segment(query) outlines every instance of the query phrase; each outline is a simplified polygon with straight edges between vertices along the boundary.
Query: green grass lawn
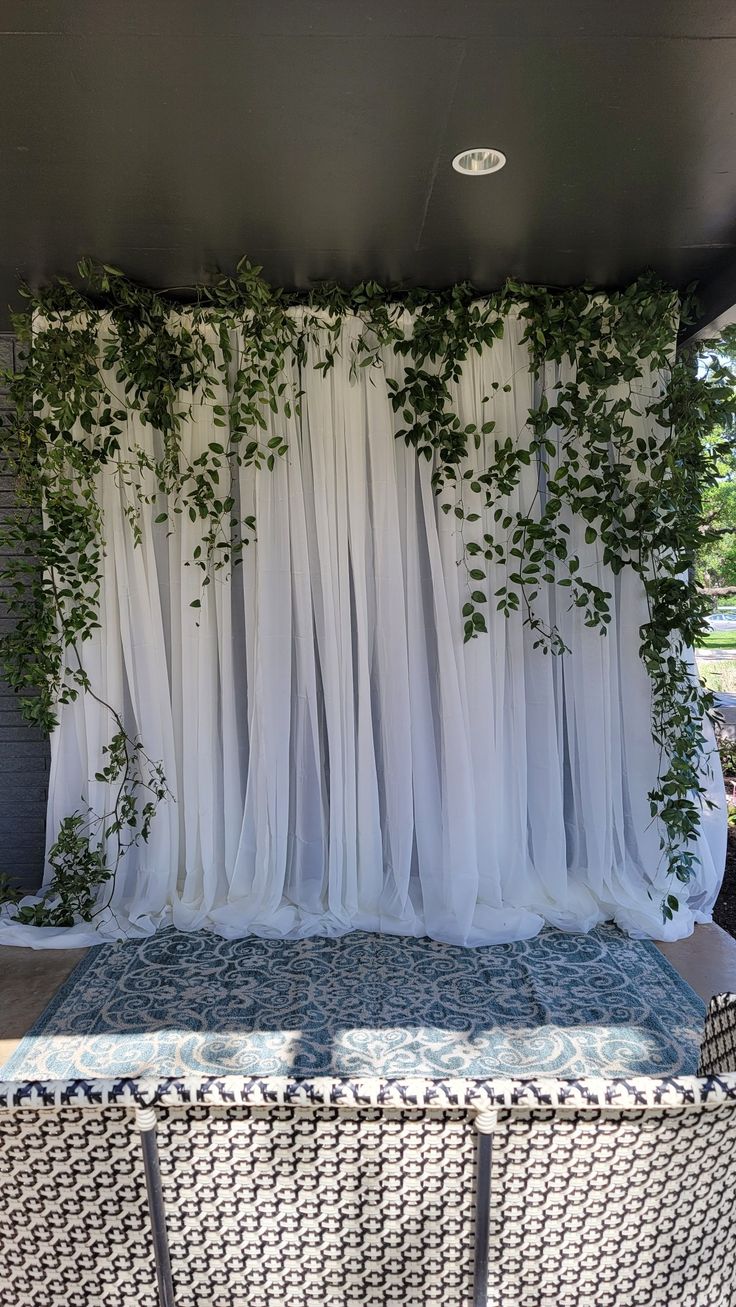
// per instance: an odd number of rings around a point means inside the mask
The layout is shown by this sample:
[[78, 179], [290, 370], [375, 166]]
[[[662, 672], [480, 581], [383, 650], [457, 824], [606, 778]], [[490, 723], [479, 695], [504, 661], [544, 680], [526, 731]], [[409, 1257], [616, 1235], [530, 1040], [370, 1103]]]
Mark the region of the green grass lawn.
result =
[[699, 663], [698, 670], [701, 677], [708, 689], [715, 692], [734, 694], [736, 690], [736, 659], [727, 661], [703, 661]]
[[730, 649], [736, 650], [736, 630], [730, 630], [720, 633], [714, 632], [706, 636], [701, 643], [699, 647], [709, 648]]

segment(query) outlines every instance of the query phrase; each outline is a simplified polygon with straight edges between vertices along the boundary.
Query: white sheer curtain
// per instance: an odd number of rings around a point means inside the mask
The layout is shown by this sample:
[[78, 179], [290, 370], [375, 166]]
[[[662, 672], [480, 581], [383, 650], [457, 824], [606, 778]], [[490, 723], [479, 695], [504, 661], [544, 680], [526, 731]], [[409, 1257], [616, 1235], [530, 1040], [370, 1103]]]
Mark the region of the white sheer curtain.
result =
[[[98, 482], [106, 530], [101, 632], [84, 647], [87, 671], [100, 696], [124, 707], [126, 723], [164, 767], [175, 801], [161, 806], [149, 844], [130, 851], [121, 864], [109, 912], [90, 927], [66, 932], [1, 924], [5, 942], [66, 945], [101, 936], [146, 934], [167, 921], [188, 930], [206, 927], [227, 936], [334, 934], [361, 927], [475, 945], [531, 937], [547, 922], [578, 931], [610, 918], [632, 933], [670, 938], [689, 933], [695, 921], [708, 920], [722, 872], [725, 837], [722, 811], [704, 815], [698, 878], [672, 923], [663, 924], [659, 902], [669, 886], [647, 800], [658, 766], [650, 735], [650, 685], [638, 656], [638, 628], [645, 615], [642, 588], [628, 571], [612, 578], [584, 537], [585, 522], [569, 521], [584, 569], [614, 594], [609, 635], [585, 627], [578, 609], [568, 610], [556, 586], [544, 598], [572, 653], [545, 657], [518, 613], [507, 618], [488, 605], [489, 634], [464, 645], [460, 611], [466, 594], [460, 521], [443, 511], [431, 485], [432, 465], [394, 437], [403, 420], [392, 411], [385, 377], [402, 373], [396, 357], [351, 375], [349, 350], [360, 324], [346, 318], [340, 356], [325, 377], [308, 364], [284, 379], [304, 389], [301, 417], [267, 416], [290, 447], [271, 472], [241, 471], [241, 507], [256, 516], [258, 538], [232, 575], [217, 573], [200, 593], [201, 573], [189, 565], [201, 528], [182, 515], [173, 534], [155, 523], [162, 501], [143, 506], [141, 544], [135, 547], [124, 513], [130, 493], [108, 465]], [[480, 470], [489, 464], [496, 433], [526, 439], [527, 411], [535, 399], [521, 320], [511, 314], [502, 339], [468, 360], [454, 396], [462, 422], [495, 418], [496, 430], [471, 457]], [[92, 778], [111, 730], [109, 715], [87, 695], [64, 707], [53, 739], [48, 831], [51, 842], [62, 817], [84, 804], [104, 810], [104, 787]], [[217, 395], [185, 425], [184, 439], [193, 455], [219, 437], [212, 411]], [[126, 439], [153, 450], [155, 434], [130, 413]], [[532, 502], [538, 474], [531, 466], [507, 507]], [[565, 375], [550, 368], [544, 383], [551, 387]], [[491, 596], [505, 575], [501, 568], [488, 586]], [[500, 531], [490, 514], [479, 531]], [[710, 786], [722, 803], [720, 774]]]

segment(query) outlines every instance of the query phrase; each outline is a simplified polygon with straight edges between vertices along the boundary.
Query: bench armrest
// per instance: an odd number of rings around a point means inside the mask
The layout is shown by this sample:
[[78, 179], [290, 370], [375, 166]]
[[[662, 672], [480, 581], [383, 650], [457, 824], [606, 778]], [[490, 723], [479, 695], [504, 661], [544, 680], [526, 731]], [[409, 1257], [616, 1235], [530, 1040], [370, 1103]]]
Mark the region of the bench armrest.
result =
[[698, 1074], [705, 1076], [732, 1072], [736, 1072], [736, 993], [723, 993], [711, 998], [707, 1011], [703, 1037], [700, 1049], [700, 1060]]

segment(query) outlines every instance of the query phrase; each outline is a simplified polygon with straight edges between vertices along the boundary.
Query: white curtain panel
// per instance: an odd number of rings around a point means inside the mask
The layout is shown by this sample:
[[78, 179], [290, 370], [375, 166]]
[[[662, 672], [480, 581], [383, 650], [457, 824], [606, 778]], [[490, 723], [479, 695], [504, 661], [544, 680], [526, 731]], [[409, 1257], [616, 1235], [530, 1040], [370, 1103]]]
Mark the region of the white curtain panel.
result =
[[[584, 574], [614, 593], [609, 634], [588, 628], [557, 586], [541, 599], [572, 651], [562, 657], [543, 655], [519, 612], [507, 618], [488, 603], [488, 633], [464, 645], [461, 612], [466, 590], [461, 521], [443, 511], [431, 484], [432, 464], [394, 437], [403, 420], [392, 411], [386, 377], [401, 376], [403, 363], [387, 350], [382, 368], [351, 369], [351, 348], [361, 324], [348, 316], [334, 369], [321, 375], [316, 344], [300, 376], [291, 364], [288, 386], [304, 389], [301, 417], [267, 414], [270, 434], [282, 434], [290, 447], [272, 471], [240, 471], [242, 510], [256, 515], [257, 537], [232, 575], [220, 572], [201, 590], [201, 574], [190, 562], [202, 528], [183, 514], [172, 535], [154, 521], [164, 506], [160, 499], [142, 509], [142, 543], [136, 547], [124, 515], [132, 494], [108, 465], [98, 479], [106, 537], [100, 633], [84, 647], [85, 664], [99, 696], [123, 707], [127, 727], [163, 765], [175, 800], [161, 805], [149, 843], [128, 852], [121, 864], [109, 910], [91, 925], [68, 931], [1, 925], [5, 942], [59, 945], [118, 935], [142, 935], [170, 922], [185, 930], [208, 928], [225, 936], [338, 934], [354, 929], [424, 935], [464, 946], [531, 937], [547, 923], [580, 932], [611, 918], [630, 934], [674, 939], [709, 919], [724, 863], [723, 785], [717, 765], [704, 764], [716, 810], [703, 813], [699, 871], [672, 922], [661, 919], [662, 894], [672, 890], [646, 797], [658, 774], [650, 729], [650, 685], [638, 655], [640, 623], [647, 617], [642, 586], [628, 570], [615, 578], [601, 563], [599, 546], [585, 544], [585, 522], [568, 519]], [[528, 409], [538, 400], [519, 316], [510, 314], [501, 340], [468, 359], [454, 396], [462, 422], [496, 421], [496, 430], [470, 458], [480, 471], [488, 465], [497, 433], [526, 441]], [[53, 841], [62, 817], [84, 805], [104, 811], [105, 787], [92, 779], [113, 728], [109, 715], [89, 695], [63, 707], [53, 740], [47, 838]], [[193, 455], [221, 436], [211, 413], [219, 394], [184, 424], [184, 444]], [[509, 511], [531, 504], [539, 484], [532, 466], [508, 500]], [[157, 435], [130, 412], [126, 440], [154, 451]], [[541, 382], [549, 390], [573, 373], [550, 366]], [[500, 532], [490, 513], [471, 530]], [[500, 566], [490, 578], [490, 596], [506, 577]]]

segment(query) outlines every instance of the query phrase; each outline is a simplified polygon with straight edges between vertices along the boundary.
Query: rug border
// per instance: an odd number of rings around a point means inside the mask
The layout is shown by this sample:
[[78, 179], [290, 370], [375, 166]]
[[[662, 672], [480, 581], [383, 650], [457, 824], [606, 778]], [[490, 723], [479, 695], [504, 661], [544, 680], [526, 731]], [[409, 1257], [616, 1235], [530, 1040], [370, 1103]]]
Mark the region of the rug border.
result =
[[658, 947], [655, 941], [648, 937], [638, 941], [645, 945], [650, 953], [655, 955], [658, 962], [663, 970], [675, 979], [678, 983], [680, 988], [692, 998], [704, 1016], [707, 1010], [707, 1003], [688, 982]]
[[[86, 954], [73, 968], [4, 1063], [0, 1064], [0, 1080], [13, 1079], [16, 1074], [15, 1063], [32, 1051], [32, 1041], [43, 1033], [42, 1026], [50, 1020], [79, 980], [97, 959], [98, 950], [116, 947], [115, 942], [91, 945]], [[662, 952], [651, 938], [635, 939], [622, 931], [624, 938], [643, 944], [650, 956], [654, 955], [660, 967], [684, 994], [688, 996], [702, 1015], [706, 1014], [707, 1004]], [[560, 933], [587, 935], [591, 932], [564, 932]], [[199, 931], [181, 931], [182, 934], [197, 934]], [[598, 924], [616, 926], [615, 921]], [[217, 937], [217, 932], [207, 931]], [[94, 1077], [102, 1080], [106, 1077]], [[346, 1075], [345, 1080], [352, 1078]]]

